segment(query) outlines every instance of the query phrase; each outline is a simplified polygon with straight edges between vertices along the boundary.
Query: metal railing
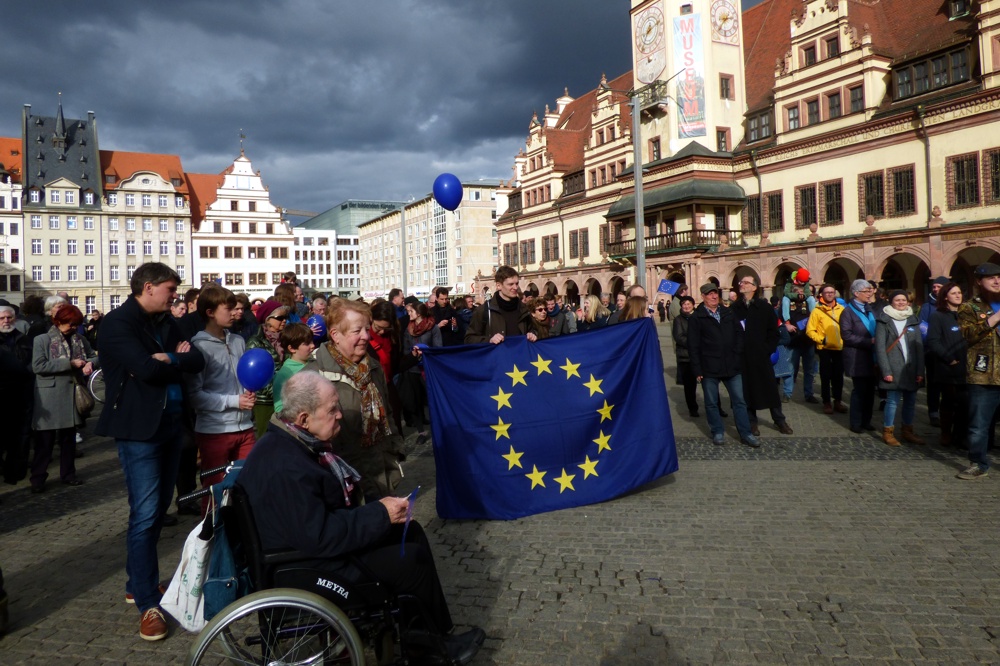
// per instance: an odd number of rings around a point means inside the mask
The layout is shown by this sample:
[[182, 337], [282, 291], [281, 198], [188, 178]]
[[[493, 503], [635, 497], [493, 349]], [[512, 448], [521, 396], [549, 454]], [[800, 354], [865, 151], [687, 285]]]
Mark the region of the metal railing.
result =
[[[730, 245], [741, 245], [743, 241], [743, 235], [741, 231], [735, 230], [724, 231], [712, 229], [689, 230], [672, 233], [646, 237], [643, 246], [646, 253], [653, 253], [711, 247], [720, 245], [719, 235], [726, 234]], [[637, 242], [633, 239], [619, 241], [608, 243], [608, 254], [614, 256], [635, 255]]]

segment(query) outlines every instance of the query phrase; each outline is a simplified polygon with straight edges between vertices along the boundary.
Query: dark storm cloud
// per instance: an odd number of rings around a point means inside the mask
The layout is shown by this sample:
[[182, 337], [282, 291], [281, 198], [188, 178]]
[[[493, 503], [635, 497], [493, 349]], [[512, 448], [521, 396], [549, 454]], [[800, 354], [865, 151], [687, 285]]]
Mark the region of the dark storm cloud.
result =
[[239, 129], [247, 133], [247, 153], [270, 186], [274, 203], [291, 208], [322, 210], [348, 197], [395, 198], [424, 195], [437, 173], [448, 169], [463, 178], [510, 177], [513, 156], [522, 146], [533, 109], [540, 113], [567, 88], [574, 97], [597, 86], [602, 72], [614, 77], [630, 69], [628, 2], [624, 0], [370, 0], [363, 2], [329, 0], [235, 1], [176, 0], [172, 2], [37, 3], [35, 12], [8, 13], [0, 55], [17, 66], [0, 83], [0, 134], [19, 136], [20, 104], [31, 103], [36, 114], [52, 115], [58, 90], [63, 92], [64, 111], [73, 118], [96, 111], [102, 148], [177, 153], [189, 171], [221, 172], [237, 154]]

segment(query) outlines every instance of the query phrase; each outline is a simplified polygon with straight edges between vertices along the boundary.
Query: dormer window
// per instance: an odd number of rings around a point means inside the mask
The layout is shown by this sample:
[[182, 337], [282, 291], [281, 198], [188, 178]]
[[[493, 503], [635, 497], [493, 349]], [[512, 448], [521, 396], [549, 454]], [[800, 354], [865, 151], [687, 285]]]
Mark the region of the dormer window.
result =
[[893, 73], [894, 79], [895, 99], [899, 100], [966, 81], [970, 79], [969, 56], [967, 49], [961, 49], [897, 67]]
[[32, 203], [40, 203], [40, 190], [31, 190], [29, 194], [29, 201]]
[[967, 15], [970, 10], [970, 4], [969, 0], [950, 0], [949, 7], [949, 17], [952, 19]]

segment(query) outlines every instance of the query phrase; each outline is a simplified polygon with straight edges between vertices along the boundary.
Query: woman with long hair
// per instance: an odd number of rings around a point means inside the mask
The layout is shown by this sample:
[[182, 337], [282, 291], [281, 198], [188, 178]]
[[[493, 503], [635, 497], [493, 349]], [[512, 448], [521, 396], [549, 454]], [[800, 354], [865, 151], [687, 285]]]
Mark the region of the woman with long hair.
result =
[[583, 314], [583, 318], [577, 322], [577, 331], [587, 331], [607, 327], [611, 314], [610, 310], [603, 306], [598, 296], [590, 294], [585, 297]]
[[619, 322], [634, 319], [638, 319], [649, 316], [647, 308], [647, 298], [638, 296], [633, 296], [627, 298], [622, 309], [622, 313], [619, 318]]
[[967, 412], [966, 367], [968, 345], [959, 328], [957, 312], [963, 301], [963, 294], [960, 286], [954, 282], [947, 282], [938, 293], [936, 311], [931, 314], [928, 324], [927, 345], [932, 361], [935, 365], [935, 373], [942, 392], [940, 408], [940, 445], [946, 447], [951, 445], [962, 446], [968, 424]]
[[80, 335], [76, 330], [85, 317], [75, 305], [64, 304], [52, 313], [52, 325], [45, 334], [37, 336], [33, 343], [32, 369], [35, 374], [33, 425], [35, 432], [35, 451], [32, 463], [30, 481], [33, 494], [43, 492], [48, 475], [47, 470], [55, 445], [60, 446], [60, 480], [64, 485], [77, 486], [82, 483], [76, 476], [75, 460], [76, 454], [76, 429], [84, 424], [84, 418], [76, 409], [74, 394], [77, 383], [92, 374], [97, 366], [97, 358], [85, 336]]
[[924, 352], [918, 316], [912, 310], [907, 293], [902, 290], [894, 290], [889, 295], [889, 304], [876, 314], [875, 354], [881, 378], [879, 386], [888, 392], [883, 417], [883, 441], [890, 446], [899, 446], [900, 442], [894, 437], [894, 422], [898, 404], [903, 401], [901, 438], [908, 443], [919, 444], [926, 443], [912, 430], [915, 417], [916, 392], [924, 377]]

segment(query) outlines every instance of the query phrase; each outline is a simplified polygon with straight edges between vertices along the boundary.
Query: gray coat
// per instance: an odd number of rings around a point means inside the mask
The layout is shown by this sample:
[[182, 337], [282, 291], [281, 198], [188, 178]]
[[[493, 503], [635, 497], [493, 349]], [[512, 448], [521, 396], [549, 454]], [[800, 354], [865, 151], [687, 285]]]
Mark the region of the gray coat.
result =
[[[919, 326], [919, 318], [913, 314], [906, 320], [906, 329], [900, 342], [893, 345], [898, 336], [893, 320], [883, 312], [879, 312], [876, 317], [876, 330], [875, 341], [876, 361], [878, 366], [879, 388], [889, 390], [915, 391], [918, 387], [917, 377], [925, 377], [922, 335]], [[905, 342], [907, 349], [907, 359], [904, 361], [901, 345]], [[884, 380], [888, 374], [894, 378], [891, 383]], [[887, 351], [891, 345], [891, 350]]]
[[[75, 408], [74, 391], [79, 371], [72, 367], [69, 356], [50, 357], [50, 346], [51, 338], [47, 333], [35, 337], [33, 344], [32, 369], [36, 376], [35, 380], [33, 426], [34, 430], [53, 430], [73, 428], [84, 423]], [[96, 366], [97, 358], [86, 338], [74, 332], [73, 336], [82, 340], [87, 360]]]

